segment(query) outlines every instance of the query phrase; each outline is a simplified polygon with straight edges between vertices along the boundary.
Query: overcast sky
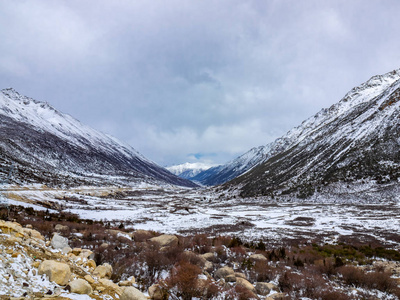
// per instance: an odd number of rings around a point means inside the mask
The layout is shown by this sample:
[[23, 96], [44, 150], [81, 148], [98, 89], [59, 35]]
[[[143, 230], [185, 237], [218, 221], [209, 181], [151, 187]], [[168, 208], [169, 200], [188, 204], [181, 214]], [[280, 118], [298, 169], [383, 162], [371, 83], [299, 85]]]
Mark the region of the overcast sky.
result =
[[400, 1], [370, 0], [331, 1], [267, 0], [241, 1], [229, 0], [109, 1], [94, 0], [24, 1], [0, 0], [0, 88], [13, 87], [23, 94], [43, 101], [93, 127], [127, 142], [144, 155], [163, 166], [187, 162], [225, 163], [253, 147], [269, 143], [320, 110], [337, 102], [353, 87], [365, 81], [372, 76], [400, 68]]

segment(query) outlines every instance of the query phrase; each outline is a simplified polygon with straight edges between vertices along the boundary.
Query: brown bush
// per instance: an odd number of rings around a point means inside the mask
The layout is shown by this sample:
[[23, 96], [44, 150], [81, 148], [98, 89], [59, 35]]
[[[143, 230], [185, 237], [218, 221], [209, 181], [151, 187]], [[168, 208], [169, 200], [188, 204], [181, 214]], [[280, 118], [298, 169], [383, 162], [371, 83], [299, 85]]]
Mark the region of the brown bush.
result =
[[201, 296], [201, 291], [198, 282], [198, 275], [201, 274], [201, 270], [198, 266], [190, 264], [190, 262], [182, 261], [172, 270], [171, 275], [167, 280], [167, 284], [169, 289], [176, 288], [177, 290], [177, 296], [183, 299], [192, 299], [192, 297], [197, 297]]
[[249, 277], [250, 281], [259, 282], [268, 282], [274, 278], [275, 276], [276, 271], [272, 267], [268, 265], [268, 262], [264, 261], [259, 261], [255, 262], [254, 267], [250, 270], [249, 275]]
[[341, 274], [344, 281], [347, 285], [352, 285], [357, 287], [361, 286], [361, 285], [365, 280], [364, 272], [360, 269], [353, 266], [344, 266], [340, 268], [339, 268], [338, 272]]

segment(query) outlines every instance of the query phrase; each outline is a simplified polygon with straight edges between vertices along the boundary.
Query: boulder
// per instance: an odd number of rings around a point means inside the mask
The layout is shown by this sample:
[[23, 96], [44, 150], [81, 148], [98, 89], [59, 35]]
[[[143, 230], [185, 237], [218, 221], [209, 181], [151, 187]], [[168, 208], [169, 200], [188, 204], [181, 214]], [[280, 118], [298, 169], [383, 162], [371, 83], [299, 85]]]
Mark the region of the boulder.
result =
[[44, 274], [48, 276], [50, 281], [52, 281], [58, 284], [63, 286], [67, 284], [70, 278], [71, 274], [70, 268], [67, 264], [59, 262], [52, 260], [44, 260], [40, 265], [38, 271], [39, 275], [43, 275]]
[[80, 253], [82, 252], [82, 248], [74, 248], [73, 247], [72, 252], [74, 255], [79, 256]]
[[62, 249], [66, 247], [69, 247], [68, 240], [67, 238], [61, 236], [57, 233], [54, 233], [53, 237], [51, 241], [51, 246], [55, 249]]
[[95, 281], [91, 275], [85, 275], [84, 278], [87, 282], [91, 284], [95, 283]]
[[128, 280], [124, 281], [120, 281], [118, 284], [120, 286], [133, 286], [136, 282], [136, 280], [134, 276], [131, 276]]
[[249, 258], [252, 262], [267, 261], [267, 259], [264, 255], [260, 254], [253, 254], [252, 255], [251, 254]]
[[129, 287], [125, 288], [120, 298], [120, 300], [147, 300], [147, 297], [137, 289], [133, 287]]
[[120, 296], [121, 296], [122, 292], [123, 292], [121, 288], [116, 284], [110, 280], [108, 279], [104, 279], [104, 278], [99, 280], [99, 283], [105, 287], [110, 289], [112, 290]]
[[110, 278], [112, 275], [113, 270], [111, 265], [107, 263], [101, 265], [96, 267], [93, 273], [93, 275], [101, 278]]
[[64, 254], [68, 254], [71, 253], [72, 249], [68, 246], [69, 247], [65, 247], [60, 251]]
[[82, 279], [76, 279], [69, 283], [68, 286], [70, 287], [70, 291], [71, 293], [84, 294], [91, 294], [93, 290], [89, 283], [86, 280]]
[[55, 226], [55, 230], [58, 231], [68, 231], [69, 229], [69, 227], [65, 225], [59, 224], [58, 224]]
[[247, 279], [246, 275], [244, 273], [236, 272], [233, 274], [237, 277], [244, 278], [242, 279]]
[[225, 280], [227, 282], [236, 282], [236, 278], [234, 274], [231, 274], [227, 276], [226, 275]]
[[159, 245], [159, 247], [174, 247], [178, 245], [178, 238], [174, 235], [163, 235], [149, 239], [149, 241], [155, 243]]
[[20, 238], [24, 236], [22, 227], [19, 223], [0, 220], [0, 228], [1, 232], [8, 234], [11, 234], [17, 237], [18, 238]]
[[91, 259], [87, 261], [86, 265], [87, 267], [95, 269], [96, 267], [96, 262], [93, 260]]
[[266, 286], [271, 290], [279, 291], [279, 287], [276, 285], [272, 283], [265, 283], [265, 287]]
[[208, 261], [214, 262], [213, 261], [215, 260], [215, 256], [214, 253], [209, 252], [207, 253], [201, 255], [201, 256]]
[[257, 282], [255, 287], [257, 294], [265, 296], [269, 294], [271, 290], [268, 283], [262, 282]]
[[44, 241], [45, 240], [41, 233], [39, 231], [29, 228], [24, 228], [23, 231], [23, 233], [27, 236], [40, 241]]
[[148, 292], [150, 299], [155, 300], [162, 300], [166, 298], [165, 291], [163, 291], [163, 290], [159, 284], [153, 284], [153, 285], [149, 287]]
[[220, 279], [223, 279], [229, 275], [234, 275], [234, 270], [231, 268], [226, 266], [221, 268], [216, 271], [214, 276], [216, 280]]
[[79, 255], [79, 257], [87, 259], [94, 259], [94, 254], [91, 250], [87, 249], [82, 249]]
[[245, 288], [254, 293], [255, 291], [256, 293], [256, 290], [254, 286], [248, 281], [247, 280], [240, 277], [236, 277], [236, 284], [241, 286]]

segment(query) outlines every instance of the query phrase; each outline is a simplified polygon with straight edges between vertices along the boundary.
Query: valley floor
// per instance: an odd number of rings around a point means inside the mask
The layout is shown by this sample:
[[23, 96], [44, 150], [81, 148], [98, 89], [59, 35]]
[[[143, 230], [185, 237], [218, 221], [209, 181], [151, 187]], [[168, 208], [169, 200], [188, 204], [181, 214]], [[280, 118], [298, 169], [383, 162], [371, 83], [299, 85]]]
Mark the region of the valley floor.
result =
[[303, 242], [323, 242], [332, 243], [356, 239], [367, 244], [377, 242], [388, 245], [398, 245], [400, 241], [399, 227], [400, 229], [400, 203], [381, 204], [293, 203], [279, 203], [261, 198], [242, 199], [234, 196], [226, 196], [211, 189], [187, 189], [167, 186], [163, 187], [144, 185], [133, 189], [110, 187], [95, 188], [87, 187], [65, 190], [37, 186], [19, 187], [10, 186], [3, 190], [3, 200], [11, 204], [55, 211], [66, 211], [76, 214], [85, 219], [100, 220], [115, 224], [124, 223], [125, 227], [157, 231], [174, 234], [184, 234], [206, 233], [210, 235], [227, 235], [236, 236], [248, 241], [263, 240], [275, 245]]

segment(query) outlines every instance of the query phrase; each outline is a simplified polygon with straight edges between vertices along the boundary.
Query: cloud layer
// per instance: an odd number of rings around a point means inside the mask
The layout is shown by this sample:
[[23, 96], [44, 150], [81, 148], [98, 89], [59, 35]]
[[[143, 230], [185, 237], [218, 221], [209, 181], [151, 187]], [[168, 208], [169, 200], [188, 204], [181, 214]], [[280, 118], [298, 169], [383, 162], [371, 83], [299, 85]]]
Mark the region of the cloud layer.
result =
[[0, 0], [0, 80], [3, 89], [10, 86], [31, 97], [44, 101], [94, 127], [126, 141], [146, 156], [163, 165], [191, 162], [223, 163], [255, 146], [267, 144], [321, 109], [339, 101], [347, 91], [374, 75], [384, 73], [400, 67], [400, 41], [397, 37], [400, 20], [398, 16], [400, 1], [256, 1], [188, 1], [184, 0], [158, 1], [104, 1], [96, 0], [34, 1], [12, 1]]

